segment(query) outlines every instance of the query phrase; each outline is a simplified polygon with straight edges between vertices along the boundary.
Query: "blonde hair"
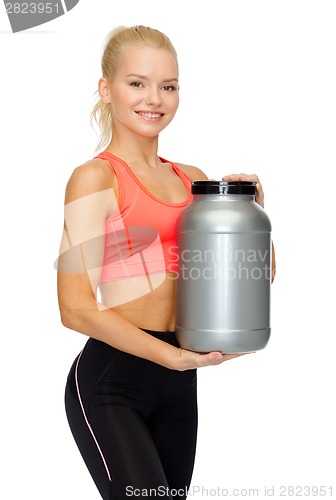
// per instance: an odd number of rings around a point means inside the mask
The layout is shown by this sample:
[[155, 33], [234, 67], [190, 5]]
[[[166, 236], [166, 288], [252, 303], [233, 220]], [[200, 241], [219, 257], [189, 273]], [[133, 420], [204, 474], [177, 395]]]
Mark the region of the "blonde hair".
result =
[[[159, 49], [166, 49], [175, 57], [177, 65], [178, 64], [176, 51], [169, 38], [163, 33], [158, 30], [140, 25], [139, 26], [127, 27], [121, 26], [110, 31], [106, 37], [103, 46], [103, 52], [101, 62], [102, 76], [106, 78], [110, 83], [117, 71], [120, 56], [123, 49], [128, 46], [146, 46]], [[95, 152], [109, 144], [112, 137], [112, 118], [108, 104], [103, 103], [99, 96], [98, 89], [94, 94], [98, 94], [98, 99], [92, 110], [90, 117], [91, 127], [94, 119], [100, 130], [101, 135], [97, 146]]]

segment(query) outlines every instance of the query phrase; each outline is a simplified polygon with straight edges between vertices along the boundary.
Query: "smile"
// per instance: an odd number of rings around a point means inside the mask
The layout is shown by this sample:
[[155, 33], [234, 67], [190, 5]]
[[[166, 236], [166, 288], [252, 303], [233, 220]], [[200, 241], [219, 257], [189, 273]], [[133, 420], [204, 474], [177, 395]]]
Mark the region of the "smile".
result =
[[164, 114], [159, 112], [155, 113], [150, 112], [136, 111], [136, 114], [148, 120], [158, 120], [164, 116]]

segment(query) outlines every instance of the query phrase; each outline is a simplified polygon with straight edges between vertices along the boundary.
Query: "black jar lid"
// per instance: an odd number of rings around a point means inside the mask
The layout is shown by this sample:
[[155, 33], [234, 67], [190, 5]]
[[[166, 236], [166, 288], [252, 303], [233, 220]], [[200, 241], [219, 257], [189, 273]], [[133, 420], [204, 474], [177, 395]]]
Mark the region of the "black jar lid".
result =
[[191, 186], [191, 190], [192, 194], [235, 194], [252, 195], [256, 195], [256, 183], [251, 181], [223, 181], [203, 180], [198, 181], [193, 181]]

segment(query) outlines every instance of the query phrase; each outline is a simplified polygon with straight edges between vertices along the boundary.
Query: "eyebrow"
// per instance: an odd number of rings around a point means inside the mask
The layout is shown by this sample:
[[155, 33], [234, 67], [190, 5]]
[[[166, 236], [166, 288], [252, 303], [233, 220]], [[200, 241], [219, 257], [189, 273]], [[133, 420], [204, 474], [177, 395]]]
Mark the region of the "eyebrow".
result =
[[[127, 75], [127, 79], [129, 77], [134, 77], [145, 80], [149, 80], [148, 79], [145, 75], [135, 74], [131, 74]], [[164, 80], [163, 79], [163, 83], [167, 83], [175, 81], [176, 82], [178, 82], [178, 79], [176, 78], [169, 78]]]

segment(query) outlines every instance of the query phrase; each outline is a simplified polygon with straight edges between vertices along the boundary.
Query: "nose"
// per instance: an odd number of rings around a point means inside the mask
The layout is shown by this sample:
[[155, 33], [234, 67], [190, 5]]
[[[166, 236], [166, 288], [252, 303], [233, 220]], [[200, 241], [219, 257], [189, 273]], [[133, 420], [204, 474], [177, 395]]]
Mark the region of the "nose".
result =
[[161, 103], [161, 97], [160, 90], [157, 88], [152, 87], [148, 87], [147, 90], [145, 97], [145, 101], [147, 105], [156, 106], [160, 105]]

